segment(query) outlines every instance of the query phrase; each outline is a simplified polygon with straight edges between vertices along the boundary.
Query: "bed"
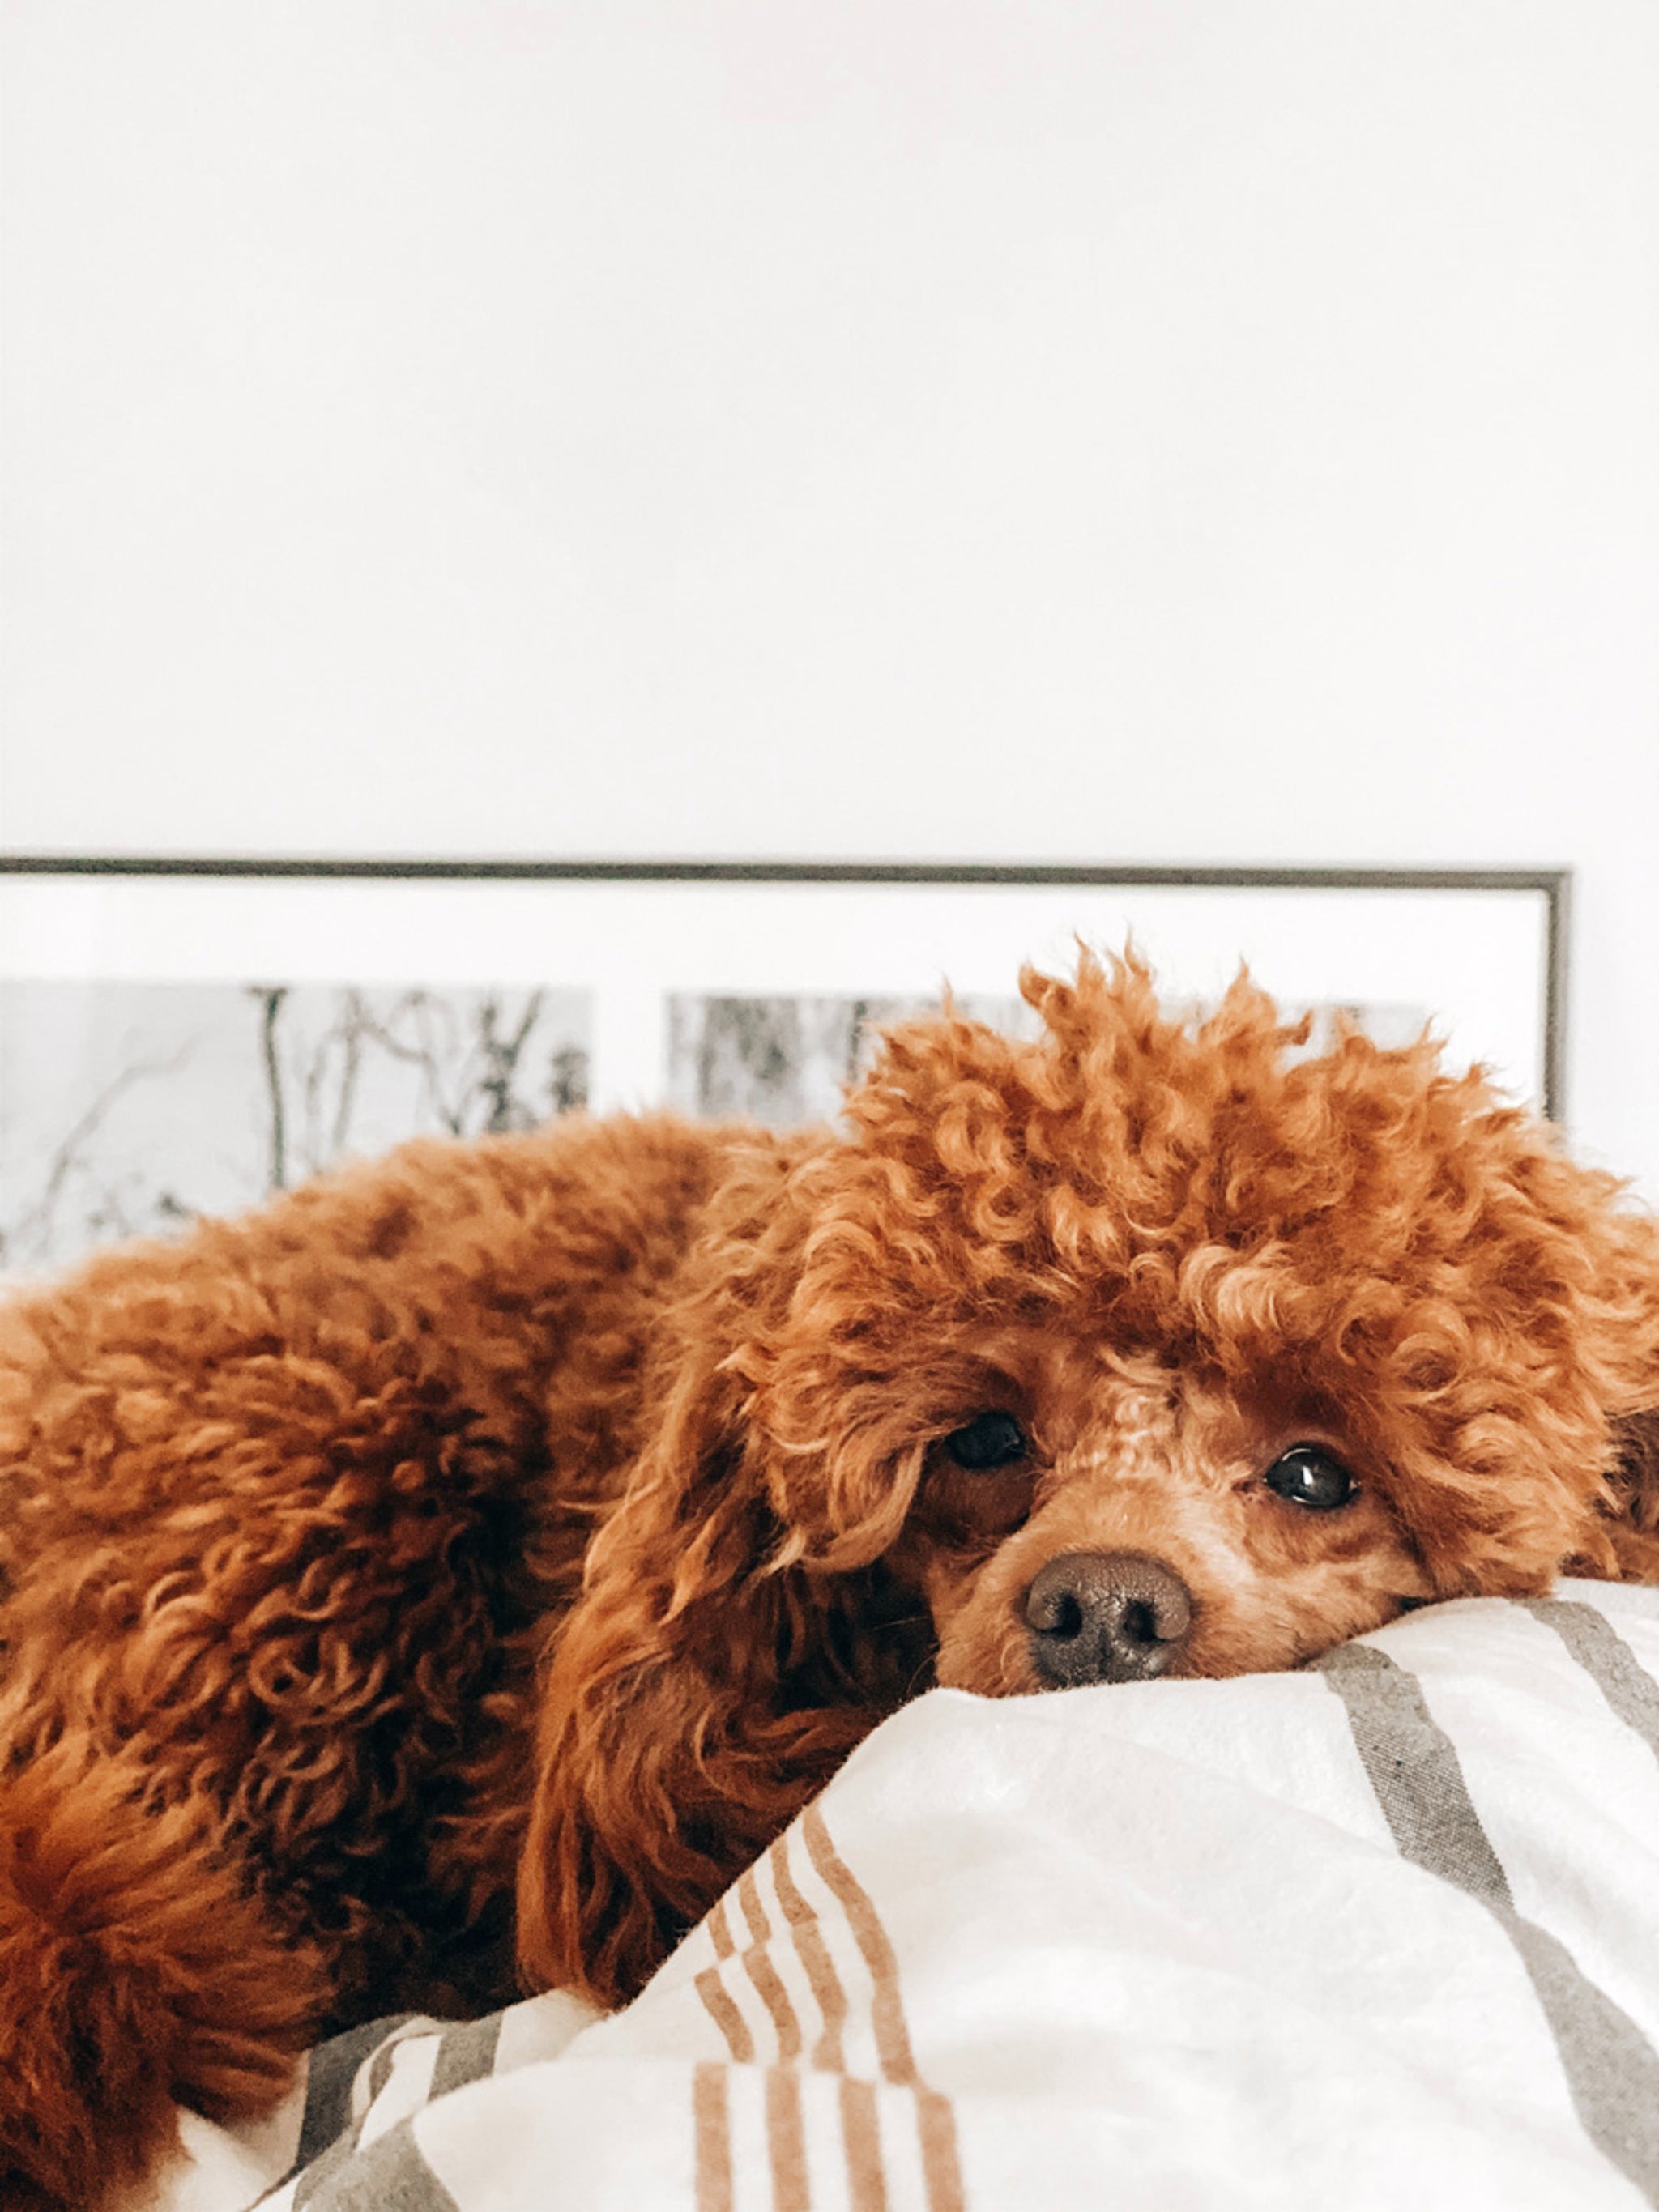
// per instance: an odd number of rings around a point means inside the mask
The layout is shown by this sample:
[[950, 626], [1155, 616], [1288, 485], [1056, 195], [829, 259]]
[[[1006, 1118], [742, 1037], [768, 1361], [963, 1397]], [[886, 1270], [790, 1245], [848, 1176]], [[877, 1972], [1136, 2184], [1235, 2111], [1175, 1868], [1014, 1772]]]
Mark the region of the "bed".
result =
[[142, 2212], [958, 2212], [1320, 2208], [1627, 2212], [1659, 2203], [1659, 1590], [1570, 1581], [1538, 1601], [1470, 1601], [1425, 1608], [1294, 1674], [1127, 1685], [995, 1703], [938, 1690], [891, 1718], [623, 2011], [606, 2018], [558, 1991], [465, 2025], [410, 2019], [371, 2024], [313, 2051], [278, 2115], [235, 2136], [185, 2116], [186, 2157], [157, 2179]]

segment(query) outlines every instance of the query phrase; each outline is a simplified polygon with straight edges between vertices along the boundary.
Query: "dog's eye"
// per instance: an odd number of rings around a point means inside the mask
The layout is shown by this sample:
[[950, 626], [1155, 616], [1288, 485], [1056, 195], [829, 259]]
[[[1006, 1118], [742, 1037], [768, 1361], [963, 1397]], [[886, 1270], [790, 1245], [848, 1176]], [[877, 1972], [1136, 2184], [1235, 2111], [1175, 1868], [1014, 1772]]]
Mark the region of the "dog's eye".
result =
[[1028, 1444], [1022, 1427], [1014, 1417], [1005, 1412], [990, 1410], [945, 1437], [945, 1449], [959, 1467], [972, 1472], [986, 1471], [1006, 1465], [1024, 1456]]
[[1291, 1503], [1312, 1510], [1327, 1512], [1351, 1503], [1358, 1486], [1347, 1469], [1322, 1447], [1304, 1443], [1291, 1447], [1267, 1469], [1263, 1479], [1272, 1490]]

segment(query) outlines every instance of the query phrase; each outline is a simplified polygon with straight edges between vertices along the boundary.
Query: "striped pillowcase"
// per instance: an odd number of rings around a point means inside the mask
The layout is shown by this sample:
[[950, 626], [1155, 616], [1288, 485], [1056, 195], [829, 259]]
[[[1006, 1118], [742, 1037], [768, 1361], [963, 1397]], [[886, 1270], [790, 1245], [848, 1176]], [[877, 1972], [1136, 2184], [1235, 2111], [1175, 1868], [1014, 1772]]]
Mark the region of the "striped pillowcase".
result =
[[586, 2212], [1027, 2212], [1031, 2205], [1368, 2207], [1477, 2205], [1615, 2212], [1659, 2198], [1659, 1593], [1571, 1583], [1531, 1605], [1480, 1600], [1425, 1609], [1295, 1675], [1122, 1686], [998, 1703], [934, 1692], [878, 1731], [824, 1795], [732, 1890], [630, 2008], [606, 2020], [560, 1993], [462, 2027], [377, 2022], [316, 2051], [270, 2212], [502, 2212], [538, 2204]]

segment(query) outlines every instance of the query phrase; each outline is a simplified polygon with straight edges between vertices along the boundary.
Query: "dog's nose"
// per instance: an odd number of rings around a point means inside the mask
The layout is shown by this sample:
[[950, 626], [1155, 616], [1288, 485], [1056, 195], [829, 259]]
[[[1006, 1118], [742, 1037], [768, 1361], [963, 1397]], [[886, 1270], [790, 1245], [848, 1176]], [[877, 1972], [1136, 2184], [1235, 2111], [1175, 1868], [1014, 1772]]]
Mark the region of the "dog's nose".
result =
[[1184, 1645], [1193, 1617], [1192, 1596], [1179, 1575], [1144, 1553], [1079, 1551], [1056, 1556], [1040, 1571], [1026, 1593], [1024, 1607], [1033, 1662], [1048, 1686], [1060, 1687], [1146, 1679], [1165, 1673]]

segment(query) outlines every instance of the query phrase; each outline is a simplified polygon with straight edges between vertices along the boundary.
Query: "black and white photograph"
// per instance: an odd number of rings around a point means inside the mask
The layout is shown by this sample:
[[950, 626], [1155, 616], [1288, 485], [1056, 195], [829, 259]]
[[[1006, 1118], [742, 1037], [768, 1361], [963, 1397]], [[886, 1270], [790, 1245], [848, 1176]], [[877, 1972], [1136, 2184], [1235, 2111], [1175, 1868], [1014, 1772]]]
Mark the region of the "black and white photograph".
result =
[[81, 1257], [97, 1244], [173, 1230], [204, 1215], [238, 1212], [348, 1158], [368, 1158], [413, 1135], [471, 1136], [525, 1129], [587, 1103], [586, 1006], [580, 993], [534, 990], [374, 989], [291, 984], [34, 982], [0, 978], [0, 1054], [9, 1078], [0, 1097], [0, 1271], [39, 1272]]

